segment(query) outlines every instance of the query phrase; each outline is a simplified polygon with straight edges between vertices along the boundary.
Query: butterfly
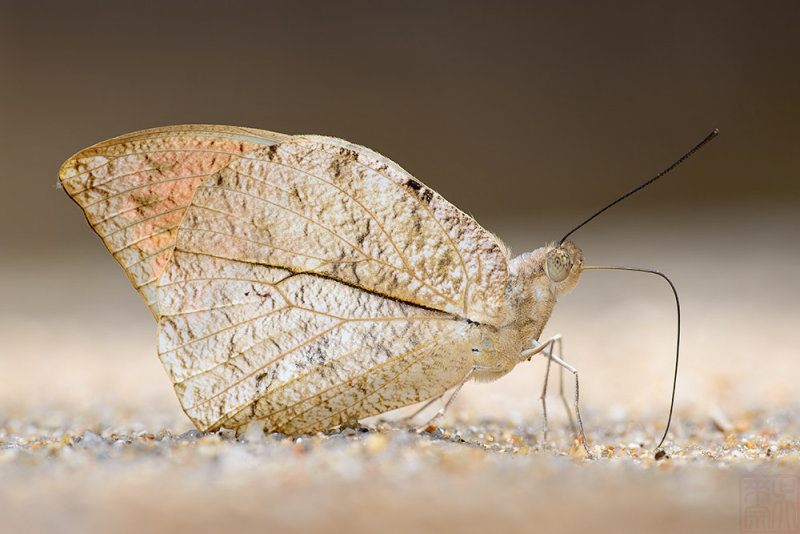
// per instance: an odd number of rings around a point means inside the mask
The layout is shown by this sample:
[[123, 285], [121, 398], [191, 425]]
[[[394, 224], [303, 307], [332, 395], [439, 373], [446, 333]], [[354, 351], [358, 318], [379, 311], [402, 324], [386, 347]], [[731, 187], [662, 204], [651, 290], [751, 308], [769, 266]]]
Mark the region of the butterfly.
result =
[[543, 348], [539, 338], [557, 300], [575, 286], [583, 268], [583, 253], [571, 242], [553, 243], [515, 257], [497, 237], [385, 156], [338, 138], [313, 135], [294, 136], [248, 128], [206, 125], [187, 125], [144, 130], [112, 139], [83, 150], [65, 162], [59, 172], [64, 189], [83, 210], [88, 221], [127, 274], [158, 322], [158, 353], [185, 413], [201, 431], [243, 427], [257, 420], [266, 430], [292, 434], [313, 432], [443, 395], [469, 379], [488, 380], [499, 378]]

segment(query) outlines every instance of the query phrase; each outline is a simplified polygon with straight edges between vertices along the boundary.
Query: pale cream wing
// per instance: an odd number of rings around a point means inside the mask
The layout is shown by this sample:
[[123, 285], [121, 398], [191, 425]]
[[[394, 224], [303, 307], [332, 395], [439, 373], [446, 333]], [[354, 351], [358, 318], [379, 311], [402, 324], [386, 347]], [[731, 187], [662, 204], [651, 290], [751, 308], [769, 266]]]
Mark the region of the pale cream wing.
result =
[[265, 430], [292, 433], [315, 431], [410, 404], [441, 394], [463, 378], [472, 364], [468, 330], [475, 326], [446, 313], [424, 308], [379, 295], [327, 277], [308, 273], [295, 274], [284, 268], [236, 261], [203, 254], [183, 252], [178, 248], [159, 282], [162, 310], [159, 333], [159, 355], [174, 384], [181, 406], [199, 429], [206, 431], [222, 427], [238, 428], [255, 419], [263, 421]]
[[507, 274], [506, 251], [497, 239], [461, 211], [387, 159], [368, 150], [337, 139], [318, 137], [295, 137], [290, 141], [257, 150], [233, 161], [198, 189], [182, 223], [179, 245], [183, 250], [252, 263], [283, 267], [295, 272], [314, 272], [396, 299], [444, 311], [475, 321], [493, 324], [502, 308]]
[[207, 125], [185, 125], [145, 130], [118, 137], [87, 148], [65, 162], [59, 172], [61, 182], [69, 195], [84, 211], [88, 221], [120, 264], [155, 316], [159, 313], [154, 285], [171, 255], [178, 226], [196, 188], [203, 180], [241, 155], [261, 147], [287, 140], [290, 136], [256, 129]]
[[162, 310], [158, 350], [186, 412], [200, 429], [240, 426], [251, 419], [263, 419], [267, 429], [289, 432], [313, 431], [420, 401], [443, 392], [461, 381], [472, 364], [469, 331], [482, 321], [491, 325], [497, 320], [507, 277], [505, 250], [494, 237], [472, 220], [390, 161], [374, 153], [339, 140], [307, 136], [258, 150], [232, 162], [199, 187], [179, 229], [175, 254], [158, 284]]

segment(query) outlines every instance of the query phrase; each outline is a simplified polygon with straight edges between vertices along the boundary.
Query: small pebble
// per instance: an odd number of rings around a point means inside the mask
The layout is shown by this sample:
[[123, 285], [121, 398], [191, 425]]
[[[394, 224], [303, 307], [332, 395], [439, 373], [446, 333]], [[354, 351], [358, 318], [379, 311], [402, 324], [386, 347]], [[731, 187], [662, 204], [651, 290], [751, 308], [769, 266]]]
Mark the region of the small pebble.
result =
[[194, 429], [182, 433], [175, 438], [178, 441], [196, 441], [204, 435], [201, 431]]
[[87, 429], [77, 440], [78, 445], [83, 448], [95, 448], [100, 446], [104, 444], [105, 440], [99, 435]]
[[372, 433], [374, 434], [369, 435], [366, 441], [365, 445], [365, 449], [367, 453], [374, 454], [380, 452], [386, 449], [388, 442], [386, 435], [377, 433]]

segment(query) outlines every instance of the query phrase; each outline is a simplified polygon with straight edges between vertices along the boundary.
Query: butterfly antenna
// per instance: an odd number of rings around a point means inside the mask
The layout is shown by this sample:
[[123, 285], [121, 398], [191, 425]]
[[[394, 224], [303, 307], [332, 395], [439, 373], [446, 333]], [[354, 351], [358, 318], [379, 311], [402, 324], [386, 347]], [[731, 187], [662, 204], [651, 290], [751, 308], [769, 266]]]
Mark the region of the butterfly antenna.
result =
[[569, 236], [601, 214], [613, 206], [654, 182], [672, 170], [692, 155], [719, 134], [719, 130], [715, 129], [702, 140], [677, 160], [653, 177], [626, 193], [596, 212], [571, 230], [558, 242], [560, 246]]
[[674, 372], [673, 377], [672, 390], [668, 418], [664, 432], [656, 448], [658, 451], [666, 439], [669, 429], [673, 413], [678, 372], [680, 345], [681, 323], [681, 312], [679, 298], [676, 288], [673, 283], [664, 273], [657, 271], [648, 269], [628, 267], [608, 266], [588, 266], [583, 269], [613, 270], [632, 271], [653, 274], [661, 277], [670, 285], [675, 299], [677, 315], [677, 335]]

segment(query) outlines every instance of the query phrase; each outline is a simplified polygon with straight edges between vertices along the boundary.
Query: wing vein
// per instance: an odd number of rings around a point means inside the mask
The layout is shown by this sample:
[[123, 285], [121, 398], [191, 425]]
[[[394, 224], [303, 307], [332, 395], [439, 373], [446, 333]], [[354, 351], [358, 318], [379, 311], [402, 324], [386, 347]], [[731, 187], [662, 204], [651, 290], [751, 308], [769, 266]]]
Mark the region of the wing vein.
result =
[[[326, 231], [343, 242], [366, 258], [372, 258], [367, 254], [359, 247], [351, 243], [333, 230], [318, 222], [312, 218], [276, 202], [241, 191], [228, 188], [221, 186], [213, 186], [213, 189], [221, 189], [249, 197], [257, 201], [272, 205], [295, 215], [313, 224]], [[233, 213], [226, 212], [218, 209], [197, 205], [193, 207], [212, 210], [221, 214], [241, 220], [247, 221], [246, 218]], [[206, 186], [200, 186], [198, 189], [202, 188], [207, 189], [212, 189], [212, 187]], [[376, 259], [376, 261], [388, 266], [395, 267]], [[267, 246], [272, 246], [271, 244], [261, 243]]]
[[[229, 384], [224, 388], [212, 396], [195, 405], [185, 408], [188, 410], [195, 408], [202, 404], [210, 401], [222, 395], [231, 389], [257, 373], [265, 367], [283, 358], [289, 353], [306, 346], [331, 331], [339, 327], [343, 323], [339, 322], [319, 332], [299, 345], [295, 346], [288, 350], [283, 352], [260, 367], [251, 372], [246, 374], [239, 379]], [[189, 376], [182, 381], [184, 381], [199, 375], [210, 371], [231, 361], [227, 360], [197, 374]], [[268, 341], [267, 339], [262, 339], [245, 350], [251, 350], [252, 348]]]
[[[137, 265], [147, 261], [169, 249], [173, 248], [174, 244], [169, 244], [164, 246], [141, 257], [136, 261], [132, 263], [127, 266], [123, 265], [123, 267], [126, 271], [130, 268]], [[116, 253], [113, 253], [116, 260]]]
[[117, 253], [132, 247], [137, 244], [162, 234], [168, 233], [178, 228], [180, 224], [174, 224], [174, 225], [160, 229], [157, 231], [132, 241], [126, 242], [124, 246], [120, 248], [113, 250], [109, 249], [112, 255], [116, 255]]
[[[271, 244], [258, 241], [239, 236], [232, 236], [231, 234], [214, 230], [196, 228], [192, 228], [192, 232], [204, 232], [223, 236], [232, 237], [236, 239], [263, 246], [306, 257], [326, 263], [355, 263], [353, 262], [345, 262], [330, 260], [291, 250], [289, 250], [277, 247]], [[253, 263], [261, 265], [267, 265], [263, 263], [229, 258], [212, 254], [203, 254], [212, 257], [226, 260], [243, 262], [244, 263]], [[187, 227], [179, 227], [179, 229], [187, 229]], [[202, 208], [206, 210], [211, 208]], [[286, 267], [274, 266], [284, 268]]]
[[[330, 186], [339, 191], [362, 208], [385, 236], [405, 267], [404, 271], [419, 282], [433, 293], [439, 296], [444, 300], [455, 305], [455, 301], [444, 294], [417, 274], [412, 268], [390, 235], [372, 212], [356, 198], [343, 189], [331, 182], [309, 172], [280, 162], [270, 161], [271, 164], [293, 170], [310, 177]], [[398, 267], [382, 261], [362, 251], [334, 232], [313, 220], [308, 219], [329, 231], [346, 243], [360, 252], [366, 257], [394, 269]], [[242, 172], [236, 171], [241, 175], [259, 182], [279, 188], [270, 182]], [[394, 184], [397, 185], [393, 180], [372, 168], [359, 163], [363, 167], [374, 171]], [[445, 232], [448, 239], [456, 250], [463, 267], [464, 261], [449, 235]], [[428, 209], [427, 211], [444, 232], [439, 222]], [[200, 186], [204, 187], [222, 187], [220, 186]], [[256, 159], [254, 158], [241, 158], [245, 159]], [[465, 277], [467, 271], [464, 269]], [[252, 197], [257, 199], [260, 197]]]
[[[73, 180], [80, 177], [85, 174], [91, 174], [100, 169], [109, 165], [113, 162], [124, 157], [137, 156], [148, 156], [152, 154], [165, 153], [193, 152], [202, 153], [212, 153], [229, 155], [235, 158], [241, 157], [243, 153], [237, 152], [231, 152], [219, 150], [179, 148], [181, 149], [151, 150], [144, 152], [127, 152], [123, 154], [115, 156], [100, 153], [84, 155], [85, 151], [78, 154], [69, 160], [77, 162], [78, 158], [101, 157], [109, 158], [107, 162], [87, 170], [78, 172], [75, 175], [64, 178], [61, 180]], [[127, 176], [128, 174], [123, 175], [116, 175], [103, 182], [94, 184], [81, 190], [70, 194], [71, 197], [114, 181], [121, 177]], [[86, 150], [96, 150], [93, 147]], [[97, 147], [96, 149], [100, 149], [103, 147]]]
[[[363, 402], [371, 396], [396, 381], [398, 377], [404, 373], [412, 366], [418, 362], [425, 356], [425, 351], [422, 351], [416, 358], [412, 358], [411, 362], [401, 370], [394, 374], [391, 378], [356, 401], [345, 407], [329, 415], [322, 420], [324, 421], [333, 419], [334, 417]], [[438, 344], [443, 336], [435, 339], [423, 348], [428, 349]], [[317, 407], [320, 403], [318, 402], [299, 414], [301, 415]], [[414, 352], [410, 351], [400, 356], [405, 358]], [[363, 376], [368, 373], [364, 373], [360, 376]], [[308, 428], [309, 424], [304, 427]], [[449, 333], [446, 337], [449, 337]], [[399, 359], [399, 357], [394, 359]]]
[[[447, 230], [442, 225], [438, 218], [432, 212], [427, 204], [423, 203], [420, 199], [413, 195], [408, 195], [407, 191], [404, 190], [402, 185], [393, 180], [387, 175], [378, 170], [368, 166], [355, 159], [355, 163], [365, 168], [372, 170], [398, 188], [405, 194], [414, 199], [430, 216], [436, 223], [446, 238], [457, 255], [461, 264], [464, 280], [463, 314], [466, 314], [468, 310], [467, 303], [467, 293], [469, 285], [469, 274], [466, 267], [466, 263], [459, 249]], [[323, 148], [322, 150], [332, 155], [336, 155]]]
[[104, 239], [107, 237], [125, 230], [129, 228], [150, 220], [181, 210], [185, 210], [187, 206], [182, 205], [156, 214], [138, 219], [129, 224], [116, 229], [104, 235], [97, 232], [97, 225], [105, 222], [121, 214], [136, 210], [137, 208], [133, 208], [129, 210], [126, 210], [110, 217], [105, 218], [92, 224], [93, 229]]
[[275, 313], [288, 308], [290, 306], [283, 306], [283, 307], [275, 309], [260, 315], [252, 318], [245, 322], [233, 324], [210, 333], [193, 339], [187, 342], [162, 352], [161, 354], [168, 354], [189, 346], [199, 341], [210, 338], [224, 332], [241, 326], [247, 323], [259, 320], [267, 317]]
[[[211, 173], [206, 173], [202, 174], [197, 174], [182, 176], [178, 176], [161, 180], [147, 182], [107, 196], [85, 205], [82, 207], [85, 209], [110, 199], [116, 198], [131, 192], [148, 187], [182, 180], [203, 177], [208, 177]], [[158, 171], [154, 168], [152, 169], [144, 169], [123, 175], [128, 176], [144, 172]], [[147, 207], [163, 202], [163, 199], [158, 202], [147, 205]]]
[[[438, 342], [438, 338], [426, 344], [421, 344], [414, 347], [410, 350], [394, 356], [379, 364], [347, 380], [333, 385], [309, 397], [307, 397], [293, 404], [285, 406], [266, 415], [264, 419], [270, 418], [276, 414], [289, 409], [308, 400], [318, 398], [325, 393], [333, 389], [343, 386], [396, 361], [399, 359], [432, 346]], [[259, 397], [260, 398], [268, 394], [273, 394], [277, 391], [285, 388], [303, 377], [307, 376], [317, 368], [315, 367], [307, 372], [267, 392]], [[230, 411], [229, 414], [235, 414], [242, 409], [252, 403], [252, 401], [241, 405]], [[213, 427], [222, 420], [231, 417], [228, 414], [214, 421]], [[332, 361], [336, 361], [356, 351], [350, 351]], [[313, 405], [298, 416], [319, 405], [319, 403]], [[362, 348], [371, 348], [368, 345]]]
[[[339, 191], [358, 205], [366, 212], [375, 223], [395, 250], [399, 257], [406, 267], [406, 272], [413, 273], [412, 269], [392, 238], [391, 236], [380, 223], [377, 218], [366, 206], [353, 196], [346, 191], [335, 184], [321, 177], [299, 168], [288, 165], [284, 163], [271, 161], [271, 164], [293, 170], [330, 186]], [[251, 178], [267, 184], [266, 180], [260, 180], [256, 177]], [[424, 283], [421, 279], [420, 281]]]

